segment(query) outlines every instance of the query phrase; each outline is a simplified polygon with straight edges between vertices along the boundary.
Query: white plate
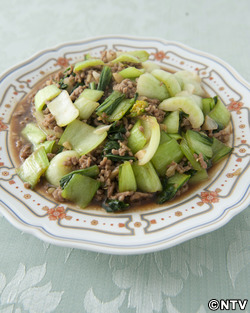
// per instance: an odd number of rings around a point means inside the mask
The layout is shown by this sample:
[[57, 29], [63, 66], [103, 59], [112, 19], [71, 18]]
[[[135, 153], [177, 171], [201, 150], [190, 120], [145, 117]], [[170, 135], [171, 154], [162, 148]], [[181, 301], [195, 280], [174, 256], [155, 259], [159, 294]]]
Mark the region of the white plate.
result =
[[[6, 72], [0, 78], [0, 190], [1, 195], [0, 208], [3, 215], [14, 225], [23, 231], [31, 233], [41, 239], [57, 245], [72, 247], [107, 253], [122, 254], [136, 254], [156, 251], [173, 246], [189, 239], [216, 229], [227, 223], [234, 216], [249, 205], [249, 177], [250, 171], [248, 166], [249, 158], [249, 118], [247, 105], [249, 104], [249, 84], [242, 79], [236, 71], [223, 61], [206, 53], [192, 49], [180, 43], [166, 41], [161, 39], [109, 36], [89, 39], [79, 42], [67, 43], [50, 50], [45, 50]], [[173, 70], [185, 70], [196, 71], [202, 79], [204, 87], [211, 96], [218, 94], [221, 99], [228, 107], [232, 114], [233, 133], [231, 144], [235, 147], [232, 155], [220, 164], [217, 171], [210, 180], [201, 186], [186, 197], [176, 202], [162, 206], [114, 215], [99, 211], [79, 210], [56, 203], [33, 191], [25, 189], [22, 182], [15, 173], [14, 161], [9, 149], [9, 125], [13, 111], [16, 105], [42, 78], [68, 64], [74, 63], [82, 59], [84, 54], [89, 52], [97, 56], [103, 49], [123, 50], [146, 49], [150, 54], [150, 59], [155, 61], [159, 64]]]

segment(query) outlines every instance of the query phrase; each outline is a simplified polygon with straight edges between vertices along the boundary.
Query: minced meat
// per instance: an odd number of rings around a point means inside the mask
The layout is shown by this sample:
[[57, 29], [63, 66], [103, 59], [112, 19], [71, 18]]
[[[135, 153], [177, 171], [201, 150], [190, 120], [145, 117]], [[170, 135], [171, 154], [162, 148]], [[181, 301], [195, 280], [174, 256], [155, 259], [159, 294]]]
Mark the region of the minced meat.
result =
[[62, 196], [62, 191], [61, 187], [59, 187], [55, 189], [52, 193], [53, 198], [57, 201], [60, 202], [64, 202], [65, 200]]
[[32, 153], [32, 145], [30, 144], [25, 144], [21, 149], [19, 155], [21, 160], [23, 161], [29, 157]]
[[129, 79], [125, 79], [119, 84], [114, 85], [113, 90], [116, 90], [126, 95], [126, 98], [133, 98], [135, 95], [137, 86], [136, 82], [132, 81]]
[[55, 129], [53, 128], [57, 126], [57, 125], [55, 117], [50, 113], [47, 114], [43, 116], [45, 116], [43, 122], [42, 120], [42, 124], [45, 128], [50, 129]]

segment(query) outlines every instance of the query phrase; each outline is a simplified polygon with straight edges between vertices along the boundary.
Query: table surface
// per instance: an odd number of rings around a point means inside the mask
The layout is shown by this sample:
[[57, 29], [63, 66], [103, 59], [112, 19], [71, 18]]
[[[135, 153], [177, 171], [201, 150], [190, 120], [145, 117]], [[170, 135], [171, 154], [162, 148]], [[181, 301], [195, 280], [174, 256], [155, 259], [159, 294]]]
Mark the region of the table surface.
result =
[[[250, 275], [250, 206], [222, 228], [164, 251], [136, 256], [114, 256], [74, 249], [54, 246], [16, 229], [0, 214], [0, 313], [18, 313], [25, 312], [38, 313], [51, 312], [124, 313], [128, 312], [145, 313], [201, 313], [210, 312], [207, 302], [211, 299], [249, 299]], [[175, 0], [138, 1], [129, 0], [85, 1], [77, 0], [65, 1], [53, 0], [33, 1], [1, 0], [0, 21], [0, 73], [28, 58], [38, 51], [69, 41], [81, 40], [88, 37], [113, 34], [157, 37], [177, 41], [218, 56], [236, 69], [245, 80], [250, 81], [250, 68], [249, 64], [250, 46], [249, 42], [250, 26], [250, 0], [205, 0], [195, 1]], [[250, 312], [250, 302], [244, 312]]]

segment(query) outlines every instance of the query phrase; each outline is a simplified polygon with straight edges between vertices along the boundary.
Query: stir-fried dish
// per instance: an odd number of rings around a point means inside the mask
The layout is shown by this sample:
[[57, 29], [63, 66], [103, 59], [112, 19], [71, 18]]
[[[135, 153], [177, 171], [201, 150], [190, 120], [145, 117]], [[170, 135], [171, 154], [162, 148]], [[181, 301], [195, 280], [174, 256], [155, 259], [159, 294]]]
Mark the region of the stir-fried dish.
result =
[[25, 109], [19, 107], [13, 118], [12, 125], [18, 125], [18, 132], [13, 132], [13, 138], [21, 163], [16, 172], [24, 183], [25, 187], [34, 189], [38, 185], [42, 185], [48, 193], [58, 202], [70, 201], [83, 209], [93, 202], [98, 203], [108, 212], [118, 212], [126, 209], [133, 204], [140, 203], [147, 200], [161, 204], [171, 200], [186, 191], [189, 186], [208, 179], [208, 170], [233, 150], [227, 144], [231, 132], [230, 113], [218, 96], [209, 97], [202, 87], [201, 79], [196, 73], [185, 71], [169, 72], [149, 60], [149, 54], [142, 50], [125, 52], [103, 51], [99, 59], [87, 54], [83, 60], [55, 74], [48, 80], [39, 85], [34, 92], [25, 99]]

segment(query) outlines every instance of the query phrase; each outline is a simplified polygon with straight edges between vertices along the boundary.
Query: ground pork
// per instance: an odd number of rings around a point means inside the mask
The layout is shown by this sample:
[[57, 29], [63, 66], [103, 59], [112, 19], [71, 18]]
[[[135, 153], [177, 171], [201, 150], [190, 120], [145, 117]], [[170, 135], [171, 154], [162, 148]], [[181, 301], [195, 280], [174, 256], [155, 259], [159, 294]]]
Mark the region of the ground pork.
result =
[[145, 108], [146, 113], [149, 115], [153, 116], [157, 119], [158, 123], [162, 123], [164, 119], [165, 115], [165, 111], [162, 110], [158, 108], [158, 105], [154, 104], [149, 104], [149, 106]]
[[157, 106], [161, 103], [160, 102], [158, 99], [153, 99], [145, 97], [145, 101], [148, 102], [149, 105], [153, 105]]
[[53, 198], [57, 201], [60, 202], [64, 202], [65, 200], [62, 196], [62, 191], [61, 187], [59, 187], [55, 189], [52, 193]]
[[199, 162], [202, 168], [207, 169], [207, 164], [204, 160], [202, 153], [199, 153], [199, 155], [195, 154], [194, 153], [194, 158], [197, 159], [195, 160]]
[[60, 88], [62, 83], [66, 85], [67, 85], [67, 91], [71, 91], [76, 82], [81, 82], [81, 77], [79, 80], [79, 77], [74, 74], [76, 73], [73, 73], [74, 66], [72, 65], [64, 72], [60, 72], [56, 74], [55, 74], [53, 83], [57, 82], [57, 87]]
[[107, 50], [103, 51], [101, 53], [101, 58], [104, 63], [107, 63], [115, 59], [116, 57], [116, 52], [112, 50], [107, 51]]
[[79, 71], [73, 74], [75, 75], [73, 76], [75, 81], [75, 83], [82, 83], [82, 81], [84, 81], [85, 76], [86, 78], [86, 73], [83, 71]]
[[137, 86], [136, 82], [132, 81], [129, 79], [125, 79], [119, 84], [114, 85], [113, 90], [116, 90], [126, 95], [126, 98], [133, 98], [135, 95]]
[[112, 176], [112, 173], [115, 168], [115, 166], [112, 161], [107, 159], [107, 157], [104, 157], [98, 166], [100, 171], [97, 179], [101, 182], [102, 186], [106, 191], [107, 193], [107, 197], [109, 198], [117, 191], [118, 187], [117, 180], [116, 182], [115, 177]]
[[56, 155], [57, 154], [51, 153], [47, 153], [48, 160], [51, 161]]
[[53, 139], [46, 139], [49, 140], [54, 140], [58, 139], [63, 132], [63, 129], [57, 125], [55, 117], [51, 114], [48, 108], [46, 108], [43, 112], [44, 116], [44, 120], [42, 121], [42, 125], [47, 129], [53, 130], [54, 132], [54, 134], [50, 134], [50, 136], [53, 136]]
[[51, 85], [55, 83], [53, 79], [48, 79], [50, 80], [47, 80], [44, 87], [47, 86]]
[[117, 191], [118, 187], [118, 186], [117, 182], [113, 181], [110, 181], [109, 185], [107, 189], [107, 198], [111, 198], [112, 195]]
[[23, 161], [29, 157], [32, 153], [32, 145], [30, 144], [25, 144], [21, 149], [19, 155], [21, 160]]
[[46, 115], [50, 113], [50, 111], [48, 107], [47, 107], [43, 110], [43, 114]]
[[[72, 73], [70, 73], [70, 76], [66, 77], [64, 80], [64, 82], [69, 84], [71, 86], [71, 90], [77, 83], [82, 85], [84, 86], [80, 86], [84, 88], [88, 87], [90, 82], [94, 82], [98, 83], [100, 75], [102, 70], [102, 66], [100, 65], [96, 66], [91, 68], [92, 69], [86, 68], [85, 69]], [[74, 96], [72, 92], [71, 96], [73, 101], [76, 99], [74, 99], [75, 95]], [[78, 89], [80, 90], [76, 93], [79, 93], [81, 89]], [[75, 90], [78, 88], [79, 88], [78, 86]]]
[[44, 121], [43, 119], [42, 124], [45, 128], [50, 129], [54, 129], [55, 126], [57, 126], [56, 120], [54, 116], [50, 113], [47, 113], [47, 108], [45, 112], [48, 114], [45, 114], [44, 112]]
[[103, 123], [102, 121], [96, 113], [95, 112], [92, 114], [91, 123], [92, 124], [95, 126], [99, 126], [104, 124]]
[[229, 140], [230, 134], [227, 133], [222, 130], [223, 131], [217, 132], [219, 133], [214, 133], [213, 136], [214, 137], [219, 140], [225, 143]]
[[105, 200], [106, 199], [106, 195], [104, 190], [102, 189], [98, 189], [94, 197], [95, 200], [99, 202], [101, 202]]
[[126, 130], [125, 135], [124, 133], [125, 137], [124, 139], [127, 139], [130, 135], [130, 131], [133, 127], [136, 121], [137, 120], [132, 119], [128, 119], [125, 117], [123, 117], [123, 124]]
[[67, 167], [72, 167], [70, 168], [78, 167], [79, 163], [79, 158], [75, 157], [68, 157], [66, 161], [64, 161], [63, 165]]
[[131, 150], [127, 145], [127, 140], [123, 140], [125, 141], [118, 141], [120, 145], [120, 147], [118, 151], [118, 154], [121, 156], [125, 156], [123, 155], [127, 154], [131, 156], [133, 156], [133, 154]]
[[116, 73], [122, 71], [124, 68], [124, 64], [119, 62], [118, 63], [114, 63], [112, 64], [111, 62], [110, 66], [111, 64], [111, 69], [112, 73]]
[[153, 197], [153, 193], [136, 192], [132, 191], [127, 191], [125, 192], [119, 192], [115, 194], [110, 197], [112, 199], [116, 199], [120, 201], [128, 201], [132, 203], [134, 202], [138, 202], [143, 200], [148, 199]]
[[131, 194], [130, 201], [133, 202], [138, 202], [144, 200], [146, 200], [152, 198], [154, 194], [152, 193], [138, 192], [134, 192], [132, 196]]
[[100, 72], [96, 70], [90, 70], [86, 72], [86, 77], [84, 81], [86, 85], [88, 85], [92, 82], [94, 82], [98, 84], [100, 75]]
[[178, 171], [181, 175], [182, 174], [187, 171], [193, 168], [191, 167], [193, 166], [189, 165], [184, 166], [180, 163], [181, 164], [177, 164], [177, 169], [176, 167], [177, 173]]
[[84, 169], [89, 167], [95, 164], [97, 164], [97, 160], [94, 156], [90, 154], [87, 154], [80, 157], [81, 158], [75, 157], [70, 157], [65, 161], [64, 161], [63, 165], [66, 166], [70, 167], [74, 169]]
[[158, 122], [158, 123], [162, 123], [164, 119], [165, 115], [165, 111], [162, 110], [158, 108], [160, 102], [158, 99], [154, 99], [148, 98], [144, 96], [139, 96], [138, 100], [146, 101], [148, 104], [148, 105], [145, 109], [145, 111], [148, 115], [155, 116]]
[[58, 137], [54, 134], [49, 134], [51, 135], [47, 135], [46, 140], [49, 141], [56, 141], [57, 142], [58, 141]]
[[59, 82], [64, 76], [65, 74], [64, 73], [60, 71], [61, 72], [56, 73], [54, 77], [55, 81]]
[[181, 127], [184, 131], [191, 130], [199, 132], [201, 130], [200, 126], [199, 128], [193, 128], [188, 118], [184, 117], [183, 117], [180, 125]]
[[100, 163], [98, 167], [99, 167], [100, 171], [99, 175], [103, 177], [104, 178], [103, 180], [101, 179], [102, 182], [105, 182], [105, 179], [110, 177], [112, 171], [114, 170], [115, 166], [114, 167], [113, 162], [106, 157], [104, 157]]
[[95, 164], [98, 165], [100, 164], [103, 159], [102, 155], [104, 147], [104, 144], [106, 143], [104, 143], [102, 144], [92, 151], [90, 152], [92, 153], [88, 153], [87, 156], [90, 156]]
[[70, 95], [70, 99], [73, 101], [75, 101], [83, 91], [86, 87], [87, 86], [80, 86], [75, 89], [74, 90]]
[[126, 198], [134, 194], [134, 192], [132, 191], [128, 191], [124, 192], [119, 192], [111, 196], [110, 199], [116, 199], [120, 201], [124, 201], [125, 199]]
[[222, 130], [218, 132], [214, 132], [214, 133], [211, 131], [209, 131], [208, 136], [210, 137], [214, 137], [219, 140], [225, 143], [228, 142], [229, 139], [232, 132], [232, 127], [230, 123], [227, 127]]
[[[133, 127], [135, 123], [135, 120], [126, 118], [127, 117], [123, 117], [122, 121], [124, 126], [126, 130], [126, 131], [130, 131]], [[118, 123], [117, 125], [119, 125]]]
[[96, 118], [97, 121], [102, 122], [101, 124], [109, 124], [109, 122], [107, 120], [108, 116], [104, 111], [101, 115]]
[[181, 174], [182, 174], [187, 171], [191, 169], [192, 167], [189, 163], [188, 161], [188, 164], [186, 164], [187, 162], [185, 158], [178, 164], [176, 162], [172, 161], [170, 165], [167, 166], [166, 176], [170, 177], [174, 175], [176, 171]]
[[187, 118], [183, 117], [180, 125], [182, 129], [183, 128], [185, 130], [193, 129], [192, 128], [191, 123], [190, 122]]
[[82, 169], [89, 167], [92, 165], [94, 165], [96, 161], [96, 158], [91, 154], [86, 154], [88, 155], [84, 155], [80, 157], [79, 162], [79, 167]]

